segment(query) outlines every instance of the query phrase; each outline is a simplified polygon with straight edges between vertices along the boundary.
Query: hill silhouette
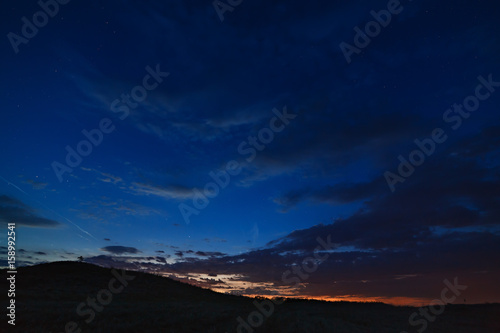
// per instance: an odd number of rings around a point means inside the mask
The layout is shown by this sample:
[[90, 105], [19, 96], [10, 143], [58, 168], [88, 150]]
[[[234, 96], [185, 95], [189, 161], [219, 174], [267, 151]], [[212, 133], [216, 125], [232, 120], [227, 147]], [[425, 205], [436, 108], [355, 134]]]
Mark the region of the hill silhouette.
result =
[[[2, 332], [50, 332], [54, 333], [79, 332], [169, 332], [333, 332], [337, 333], [360, 332], [415, 332], [423, 326], [410, 326], [408, 319], [418, 309], [411, 307], [399, 307], [378, 303], [331, 302], [287, 299], [273, 303], [269, 300], [222, 294], [163, 277], [141, 272], [115, 270], [81, 262], [52, 262], [18, 269], [16, 284], [16, 326], [8, 325], [4, 314], [0, 327]], [[476, 332], [487, 333], [500, 332], [500, 304], [479, 305], [447, 305], [444, 312], [428, 323], [427, 332]], [[4, 277], [0, 284], [3, 291], [1, 295], [3, 310], [7, 302], [7, 282]], [[7, 276], [6, 270], [2, 270], [2, 276]], [[248, 324], [249, 320], [253, 323], [256, 328]]]

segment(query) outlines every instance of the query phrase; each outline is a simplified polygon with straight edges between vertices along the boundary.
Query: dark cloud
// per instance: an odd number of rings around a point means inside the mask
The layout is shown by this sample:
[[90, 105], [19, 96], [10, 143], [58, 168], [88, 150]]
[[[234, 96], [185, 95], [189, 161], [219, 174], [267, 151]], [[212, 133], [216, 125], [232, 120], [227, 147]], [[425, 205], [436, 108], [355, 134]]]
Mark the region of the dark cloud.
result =
[[[489, 136], [482, 133], [468, 137], [465, 145], [453, 144], [440, 148], [403, 183], [397, 184], [396, 193], [391, 193], [381, 171], [379, 176], [366, 183], [344, 183], [313, 189], [309, 188], [292, 190], [274, 201], [288, 209], [305, 200], [317, 203], [339, 204], [360, 201], [364, 202], [363, 208], [350, 217], [339, 221], [334, 226], [339, 229], [335, 234], [350, 238], [355, 236], [348, 230], [357, 230], [358, 246], [362, 246], [360, 237], [366, 234], [367, 247], [375, 246], [375, 239], [379, 236], [386, 240], [380, 239], [379, 246], [383, 246], [384, 242], [390, 239], [397, 242], [410, 241], [419, 232], [428, 232], [431, 227], [455, 228], [460, 227], [491, 227], [498, 224], [500, 217], [500, 196], [497, 190], [500, 186], [500, 176], [497, 170], [500, 165], [500, 159], [494, 155], [497, 148], [492, 142], [489, 150], [482, 149], [483, 156], [488, 157], [488, 164], [469, 157], [473, 147], [479, 146]], [[397, 169], [397, 164], [392, 168]]]
[[10, 222], [15, 222], [16, 225], [29, 227], [44, 228], [53, 228], [61, 226], [61, 223], [54, 220], [42, 217], [37, 214], [35, 210], [17, 199], [6, 195], [0, 195], [0, 223], [6, 224]]
[[117, 246], [107, 246], [100, 249], [102, 251], [108, 252], [114, 254], [124, 254], [128, 253], [133, 254], [141, 253], [142, 252], [133, 247]]
[[284, 207], [282, 211], [286, 212], [301, 202], [307, 200], [317, 203], [324, 203], [336, 205], [341, 204], [350, 203], [369, 198], [374, 194], [383, 190], [385, 190], [386, 184], [383, 179], [376, 179], [368, 183], [343, 183], [327, 186], [321, 188], [315, 189], [308, 188], [291, 190], [283, 195], [274, 199], [274, 202]]
[[157, 257], [154, 259], [158, 262], [162, 263], [166, 263], [166, 259], [162, 257]]
[[224, 256], [226, 255], [226, 254], [216, 251], [215, 252], [205, 251], [196, 251], [195, 254], [199, 256], [206, 257]]

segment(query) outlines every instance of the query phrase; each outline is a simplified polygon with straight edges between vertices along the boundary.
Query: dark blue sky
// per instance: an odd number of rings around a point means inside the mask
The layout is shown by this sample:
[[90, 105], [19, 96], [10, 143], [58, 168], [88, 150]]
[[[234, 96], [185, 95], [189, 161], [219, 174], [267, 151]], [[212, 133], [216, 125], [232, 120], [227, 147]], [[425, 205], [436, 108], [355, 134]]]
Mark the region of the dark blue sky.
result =
[[[471, 302], [500, 301], [498, 282], [500, 262], [500, 121], [499, 5], [494, 1], [401, 1], [390, 21], [370, 38], [347, 62], [340, 44], [356, 46], [355, 26], [363, 30], [375, 13], [388, 9], [388, 1], [246, 1], [219, 16], [211, 1], [72, 1], [49, 8], [53, 17], [35, 14], [43, 9], [34, 0], [1, 4], [1, 96], [0, 244], [6, 245], [6, 222], [17, 222], [19, 260], [23, 265], [85, 256], [89, 262], [162, 272], [219, 290], [265, 295], [273, 292], [313, 297], [415, 302], [436, 298], [444, 280], [457, 277], [469, 285], [467, 297]], [[282, 273], [314, 252], [318, 235], [335, 243], [326, 261], [299, 286], [283, 282]], [[420, 164], [405, 176], [397, 171], [402, 158]], [[30, 27], [34, 15], [40, 26], [35, 34]], [[67, 158], [68, 149], [85, 156]], [[217, 194], [212, 192], [218, 174]], [[420, 154], [415, 139], [423, 143]]]

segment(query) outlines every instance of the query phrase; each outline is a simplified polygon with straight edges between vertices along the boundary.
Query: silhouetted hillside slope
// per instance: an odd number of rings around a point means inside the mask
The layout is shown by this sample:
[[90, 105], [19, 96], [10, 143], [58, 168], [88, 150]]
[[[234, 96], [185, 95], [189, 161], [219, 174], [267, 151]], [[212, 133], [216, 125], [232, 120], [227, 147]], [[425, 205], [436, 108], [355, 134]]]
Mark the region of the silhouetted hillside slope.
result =
[[[165, 278], [145, 273], [115, 271], [89, 264], [73, 262], [57, 262], [18, 269], [16, 285], [16, 326], [7, 325], [8, 318], [4, 313], [0, 327], [2, 332], [50, 332], [54, 333], [69, 332], [106, 332], [236, 332], [238, 324], [237, 318], [242, 316], [246, 320], [251, 313], [258, 310], [253, 299], [221, 294]], [[359, 303], [288, 300], [283, 304], [273, 305], [274, 309], [262, 325], [254, 329], [255, 332], [387, 332], [398, 333], [402, 331], [415, 332], [422, 326], [410, 327], [408, 319], [417, 309], [409, 307], [398, 307], [377, 303]], [[476, 332], [487, 333], [500, 332], [500, 304], [490, 305], [446, 306], [444, 313], [428, 324], [427, 332]], [[2, 309], [7, 305], [6, 271], [2, 270], [1, 284]], [[250, 330], [241, 328], [240, 332], [250, 332]]]

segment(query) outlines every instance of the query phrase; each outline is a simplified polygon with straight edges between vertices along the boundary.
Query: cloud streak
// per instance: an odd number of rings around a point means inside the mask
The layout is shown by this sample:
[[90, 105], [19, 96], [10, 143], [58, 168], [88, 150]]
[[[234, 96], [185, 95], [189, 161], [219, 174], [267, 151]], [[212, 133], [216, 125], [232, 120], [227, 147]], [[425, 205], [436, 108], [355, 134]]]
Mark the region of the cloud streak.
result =
[[39, 228], [56, 228], [61, 226], [60, 222], [37, 215], [36, 211], [19, 200], [15, 198], [5, 195], [0, 195], [0, 222], [5, 224], [13, 222], [20, 226]]
[[106, 252], [119, 255], [124, 254], [136, 254], [141, 253], [141, 251], [133, 247], [117, 246], [107, 246], [102, 248], [99, 250]]

